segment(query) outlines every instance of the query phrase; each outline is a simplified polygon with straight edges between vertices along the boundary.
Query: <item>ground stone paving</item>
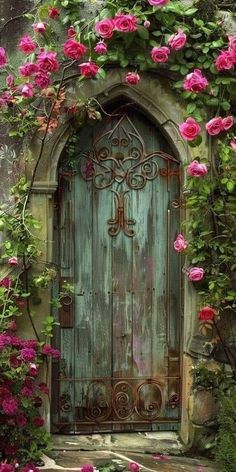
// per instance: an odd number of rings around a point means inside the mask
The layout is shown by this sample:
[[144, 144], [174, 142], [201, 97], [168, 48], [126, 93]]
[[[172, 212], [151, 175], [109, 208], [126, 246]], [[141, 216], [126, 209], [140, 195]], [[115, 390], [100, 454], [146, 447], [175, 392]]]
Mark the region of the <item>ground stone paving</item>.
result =
[[117, 465], [117, 470], [127, 470], [129, 462], [134, 462], [138, 463], [143, 471], [156, 472], [220, 472], [212, 463], [205, 459], [192, 458], [181, 456], [169, 456], [161, 454], [126, 453], [122, 452], [102, 451], [53, 451], [50, 455], [55, 461], [57, 467], [53, 467], [52, 464], [46, 464], [45, 468], [41, 468], [49, 472], [53, 472], [53, 470], [58, 469], [66, 471], [77, 471], [84, 463], [91, 463], [97, 468], [100, 466], [110, 463]]

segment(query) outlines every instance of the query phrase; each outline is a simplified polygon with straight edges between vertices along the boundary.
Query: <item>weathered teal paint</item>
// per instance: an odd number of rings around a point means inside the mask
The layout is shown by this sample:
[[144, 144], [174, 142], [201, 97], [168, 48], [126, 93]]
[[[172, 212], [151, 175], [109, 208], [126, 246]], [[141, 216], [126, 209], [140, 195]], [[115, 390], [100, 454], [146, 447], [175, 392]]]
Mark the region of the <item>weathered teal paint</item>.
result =
[[[180, 277], [179, 256], [173, 250], [173, 241], [179, 229], [179, 207], [172, 202], [179, 199], [179, 165], [176, 159], [158, 155], [149, 160], [158, 164], [158, 175], [151, 180], [152, 164], [143, 163], [142, 173], [149, 177], [140, 189], [130, 188], [141, 179], [134, 175], [140, 172], [141, 166], [136, 166], [130, 181], [126, 172], [142, 156], [161, 151], [171, 154], [168, 145], [157, 128], [136, 110], [129, 109], [120, 123], [117, 114], [94, 127], [87, 127], [81, 132], [80, 147], [78, 151], [78, 170], [73, 177], [64, 178], [61, 201], [60, 262], [62, 279], [73, 280], [75, 286], [74, 309], [74, 320], [70, 323], [67, 316], [61, 331], [62, 362], [58, 410], [53, 419], [54, 423], [66, 423], [57, 426], [57, 430], [68, 432], [126, 430], [174, 429], [178, 423], [179, 407], [173, 408], [174, 400], [170, 406], [169, 400], [175, 394], [180, 395]], [[125, 204], [122, 227], [116, 236], [111, 236], [108, 229], [116, 226], [113, 220], [118, 213], [114, 191], [120, 193], [128, 191], [125, 197]], [[102, 167], [93, 163], [84, 156], [93, 149], [94, 142]], [[126, 236], [124, 229], [124, 217], [134, 221], [127, 227], [135, 231], [133, 237]], [[94, 178], [95, 173], [103, 172], [107, 165], [113, 166], [113, 174], [105, 173], [105, 178]], [[107, 153], [117, 161], [106, 160]], [[110, 186], [98, 189], [110, 180]], [[131, 154], [133, 159], [125, 160]]]

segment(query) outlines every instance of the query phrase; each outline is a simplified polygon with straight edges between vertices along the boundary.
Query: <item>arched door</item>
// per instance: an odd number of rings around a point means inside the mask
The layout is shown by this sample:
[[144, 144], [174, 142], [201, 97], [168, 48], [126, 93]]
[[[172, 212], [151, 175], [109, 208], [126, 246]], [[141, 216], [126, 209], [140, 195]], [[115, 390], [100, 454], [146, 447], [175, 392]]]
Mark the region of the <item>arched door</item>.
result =
[[81, 132], [76, 157], [72, 165], [65, 160], [60, 169], [60, 210], [59, 263], [61, 270], [61, 280], [74, 284], [75, 292], [73, 300], [65, 296], [60, 313], [60, 346], [62, 357], [59, 368], [54, 370], [54, 390], [57, 394], [57, 401], [53, 401], [53, 418], [54, 430], [64, 432], [126, 431], [139, 430], [178, 429], [179, 420], [180, 374], [180, 275], [179, 257], [173, 250], [173, 241], [179, 229], [179, 190], [180, 186], [179, 161], [171, 154], [168, 144], [155, 126], [137, 110], [126, 107], [117, 111], [95, 126], [88, 126]]

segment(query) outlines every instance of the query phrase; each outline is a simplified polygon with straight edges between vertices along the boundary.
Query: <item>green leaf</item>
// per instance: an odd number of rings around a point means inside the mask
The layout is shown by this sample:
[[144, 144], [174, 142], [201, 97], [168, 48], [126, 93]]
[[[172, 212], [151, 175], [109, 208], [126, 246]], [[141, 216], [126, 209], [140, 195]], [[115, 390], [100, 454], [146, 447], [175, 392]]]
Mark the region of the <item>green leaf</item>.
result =
[[225, 111], [229, 111], [231, 107], [231, 104], [229, 102], [225, 101], [221, 103], [220, 104], [221, 108]]
[[193, 113], [196, 109], [196, 107], [197, 107], [195, 103], [191, 103], [187, 105], [187, 113], [189, 114]]
[[151, 34], [156, 37], [162, 36], [162, 32], [158, 31], [152, 31]]
[[227, 190], [230, 192], [232, 192], [234, 190], [235, 186], [235, 182], [231, 180], [228, 180], [227, 184], [226, 185]]
[[137, 30], [138, 35], [143, 39], [147, 40], [148, 38], [149, 40], [149, 31], [147, 30], [148, 29], [142, 26], [139, 26]]

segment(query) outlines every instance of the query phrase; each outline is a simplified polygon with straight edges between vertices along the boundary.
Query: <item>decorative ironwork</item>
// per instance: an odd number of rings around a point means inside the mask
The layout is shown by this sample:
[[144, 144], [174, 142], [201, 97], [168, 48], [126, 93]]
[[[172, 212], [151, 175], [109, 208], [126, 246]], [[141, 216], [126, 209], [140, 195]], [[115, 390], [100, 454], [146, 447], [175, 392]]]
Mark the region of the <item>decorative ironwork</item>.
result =
[[156, 151], [148, 154], [146, 151], [144, 142], [140, 134], [128, 116], [125, 113], [118, 121], [113, 129], [106, 132], [95, 140], [93, 149], [85, 154], [85, 159], [82, 163], [81, 168], [82, 177], [87, 181], [92, 181], [96, 189], [104, 189], [111, 186], [115, 182], [119, 184], [125, 182], [129, 188], [137, 190], [144, 188], [147, 182], [156, 178], [159, 174], [163, 176], [175, 175], [179, 175], [178, 170], [170, 170], [163, 168], [159, 169], [158, 165], [154, 158], [160, 157], [166, 162], [171, 161], [176, 164], [178, 161], [168, 154], [160, 151]]
[[171, 202], [171, 207], [174, 209], [185, 208], [186, 206], [186, 200], [183, 198], [178, 198], [180, 199], [176, 199]]
[[180, 397], [178, 393], [173, 393], [170, 397], [168, 402], [171, 408], [174, 409], [178, 407], [180, 403]]
[[[147, 423], [170, 422], [179, 420], [179, 393], [173, 393], [173, 384], [178, 388], [180, 381], [180, 376], [147, 379], [143, 378], [96, 378], [92, 379], [84, 378], [79, 379], [65, 378], [57, 378], [61, 386], [62, 393], [60, 397], [60, 419], [57, 424], [69, 424], [66, 413], [71, 411], [71, 400], [69, 394], [63, 390], [65, 385], [72, 382], [75, 383], [78, 381], [80, 386], [77, 391], [77, 398], [74, 411], [73, 423], [79, 425], [79, 429], [83, 425], [117, 423], [138, 424]], [[175, 413], [168, 414], [169, 407], [175, 409]]]
[[108, 225], [112, 225], [108, 230], [108, 234], [113, 237], [118, 235], [120, 233], [121, 229], [125, 235], [132, 238], [135, 234], [135, 230], [129, 228], [130, 225], [134, 225], [136, 223], [134, 219], [130, 219], [126, 217], [127, 197], [127, 191], [123, 192], [119, 192], [112, 190], [115, 196], [115, 217], [108, 220]]

